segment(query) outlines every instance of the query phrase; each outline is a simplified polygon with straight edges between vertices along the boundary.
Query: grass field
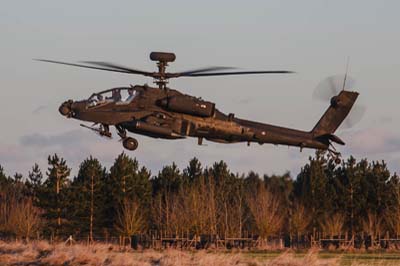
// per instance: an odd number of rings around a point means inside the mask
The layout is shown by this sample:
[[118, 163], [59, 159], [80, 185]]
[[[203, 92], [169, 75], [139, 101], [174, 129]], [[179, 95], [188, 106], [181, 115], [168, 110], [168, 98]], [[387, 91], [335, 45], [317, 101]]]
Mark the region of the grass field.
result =
[[260, 266], [264, 262], [271, 262], [275, 261], [278, 262], [276, 265], [286, 265], [284, 264], [279, 264], [280, 259], [283, 258], [289, 259], [292, 264], [287, 265], [334, 265], [347, 266], [351, 265], [355, 266], [362, 265], [400, 265], [400, 252], [395, 252], [391, 253], [381, 252], [368, 253], [364, 252], [354, 252], [350, 253], [338, 252], [314, 251], [309, 251], [308, 253], [298, 252], [288, 252], [284, 253], [272, 252], [252, 252], [246, 253], [244, 255], [255, 259], [261, 263]]
[[279, 266], [298, 266], [302, 265], [319, 266], [332, 266], [349, 265], [356, 266], [379, 265], [400, 265], [400, 253], [352, 253], [320, 252], [316, 250], [311, 250], [306, 253], [296, 253], [291, 251], [279, 252], [242, 252], [236, 251], [232, 252], [216, 251], [195, 251], [197, 252], [175, 250], [173, 249], [161, 251], [148, 250], [141, 252], [128, 250], [122, 251], [118, 246], [114, 246], [102, 244], [96, 244], [91, 246], [79, 245], [66, 246], [65, 244], [50, 245], [49, 243], [43, 241], [26, 244], [14, 242], [0, 242], [0, 265], [6, 266], [11, 265], [15, 266], [28, 265], [34, 266], [65, 265], [107, 265], [111, 266], [116, 265], [158, 265], [162, 266], [177, 265], [204, 265], [211, 266], [216, 265]]

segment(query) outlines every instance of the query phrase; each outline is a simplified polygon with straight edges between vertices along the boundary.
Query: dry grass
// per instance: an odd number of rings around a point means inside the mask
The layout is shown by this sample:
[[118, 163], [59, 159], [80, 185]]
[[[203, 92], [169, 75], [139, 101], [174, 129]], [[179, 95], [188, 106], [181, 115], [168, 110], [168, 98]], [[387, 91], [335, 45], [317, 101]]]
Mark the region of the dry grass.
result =
[[265, 264], [260, 264], [262, 265], [275, 266], [300, 266], [304, 265], [319, 266], [336, 266], [340, 265], [339, 260], [339, 258], [326, 259], [322, 259], [318, 258], [318, 252], [316, 249], [312, 249], [303, 257], [296, 257], [294, 253], [289, 251], [283, 253]]
[[[147, 250], [142, 252], [132, 251], [123, 251], [117, 246], [102, 244], [97, 244], [90, 246], [77, 244], [72, 246], [67, 246], [63, 244], [50, 245], [49, 243], [42, 241], [25, 244], [17, 242], [0, 242], [0, 265], [6, 266], [11, 265], [15, 266], [28, 265], [38, 266], [61, 265], [98, 265], [111, 266], [116, 265], [121, 266], [136, 265], [153, 266], [151, 265], [169, 266], [176, 265], [181, 266], [188, 265], [199, 266], [203, 265], [210, 266], [218, 265], [259, 266], [298, 266], [302, 265], [319, 266], [340, 266], [341, 256], [337, 256], [333, 258], [319, 258], [317, 250], [311, 250], [304, 256], [300, 256], [290, 251], [284, 252], [277, 256], [270, 258], [257, 257], [252, 257], [245, 253], [235, 252], [229, 253], [218, 251], [201, 251], [191, 252], [172, 249], [161, 251]], [[398, 261], [373, 260], [365, 262], [360, 262], [355, 260], [345, 264], [353, 266], [386, 265], [399, 265]]]

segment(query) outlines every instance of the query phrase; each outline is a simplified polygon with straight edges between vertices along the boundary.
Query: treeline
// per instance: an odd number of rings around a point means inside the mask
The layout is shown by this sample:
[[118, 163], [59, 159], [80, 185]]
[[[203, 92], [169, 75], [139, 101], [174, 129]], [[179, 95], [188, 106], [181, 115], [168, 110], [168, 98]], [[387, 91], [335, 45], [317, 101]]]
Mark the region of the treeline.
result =
[[90, 157], [83, 161], [76, 176], [70, 177], [71, 170], [64, 159], [55, 154], [48, 157], [48, 168], [44, 174], [36, 163], [26, 178], [17, 173], [12, 177], [7, 176], [0, 165], [0, 237], [65, 239], [71, 235], [76, 239], [83, 238], [95, 239], [140, 234], [153, 230], [170, 235], [186, 234], [195, 235], [217, 235], [221, 237], [241, 237], [251, 233], [265, 239], [274, 236], [289, 236], [296, 237], [319, 234], [330, 236], [365, 234], [372, 236], [386, 235], [397, 236], [400, 232], [400, 183], [397, 174], [391, 174], [384, 162], [370, 162], [365, 159], [357, 161], [352, 156], [338, 166], [322, 152], [317, 152], [301, 170], [294, 180], [288, 172], [282, 175], [262, 176], [253, 172], [239, 175], [230, 171], [226, 163], [222, 161], [214, 163], [211, 167], [205, 167], [194, 157], [182, 172], [175, 164], [164, 166], [158, 174], [153, 176], [145, 166], [140, 166], [137, 160], [123, 153], [118, 156], [110, 169], [104, 168], [97, 159]]

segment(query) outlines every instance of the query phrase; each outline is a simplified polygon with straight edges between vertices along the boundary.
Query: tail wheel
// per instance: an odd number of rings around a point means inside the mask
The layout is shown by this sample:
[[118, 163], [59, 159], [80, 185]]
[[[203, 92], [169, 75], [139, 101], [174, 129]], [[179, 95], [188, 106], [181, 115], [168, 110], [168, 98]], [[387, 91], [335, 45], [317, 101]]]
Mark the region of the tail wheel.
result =
[[133, 151], [137, 149], [138, 145], [138, 141], [134, 138], [128, 137], [123, 140], [123, 146], [125, 149]]

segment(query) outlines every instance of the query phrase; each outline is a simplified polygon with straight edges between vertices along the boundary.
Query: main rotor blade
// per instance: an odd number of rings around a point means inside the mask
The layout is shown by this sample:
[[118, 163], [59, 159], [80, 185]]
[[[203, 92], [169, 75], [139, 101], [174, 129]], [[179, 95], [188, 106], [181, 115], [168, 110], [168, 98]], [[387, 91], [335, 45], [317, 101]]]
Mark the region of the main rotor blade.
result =
[[134, 74], [139, 74], [147, 76], [153, 76], [153, 73], [145, 71], [135, 69], [112, 63], [95, 61], [83, 61], [82, 63], [90, 64], [105, 67], [112, 69], [120, 70], [128, 72]]
[[86, 68], [101, 70], [110, 71], [114, 72], [131, 74], [133, 73], [127, 71], [115, 69], [102, 67], [97, 67], [84, 65], [80, 64], [70, 63], [58, 61], [42, 59], [33, 59], [37, 61], [38, 61], [51, 63], [60, 64], [66, 65], [79, 67]]
[[230, 67], [216, 66], [212, 66], [210, 67], [200, 68], [191, 70], [183, 71], [175, 74], [179, 74], [180, 76], [184, 76], [193, 74], [197, 73], [213, 71], [223, 70], [236, 69], [236, 67]]
[[225, 72], [197, 73], [191, 73], [184, 75], [181, 76], [186, 77], [193, 77], [212, 76], [216, 76], [235, 75], [239, 75], [258, 74], [287, 74], [296, 73], [292, 71], [278, 70], [276, 71], [245, 71], [229, 72]]

